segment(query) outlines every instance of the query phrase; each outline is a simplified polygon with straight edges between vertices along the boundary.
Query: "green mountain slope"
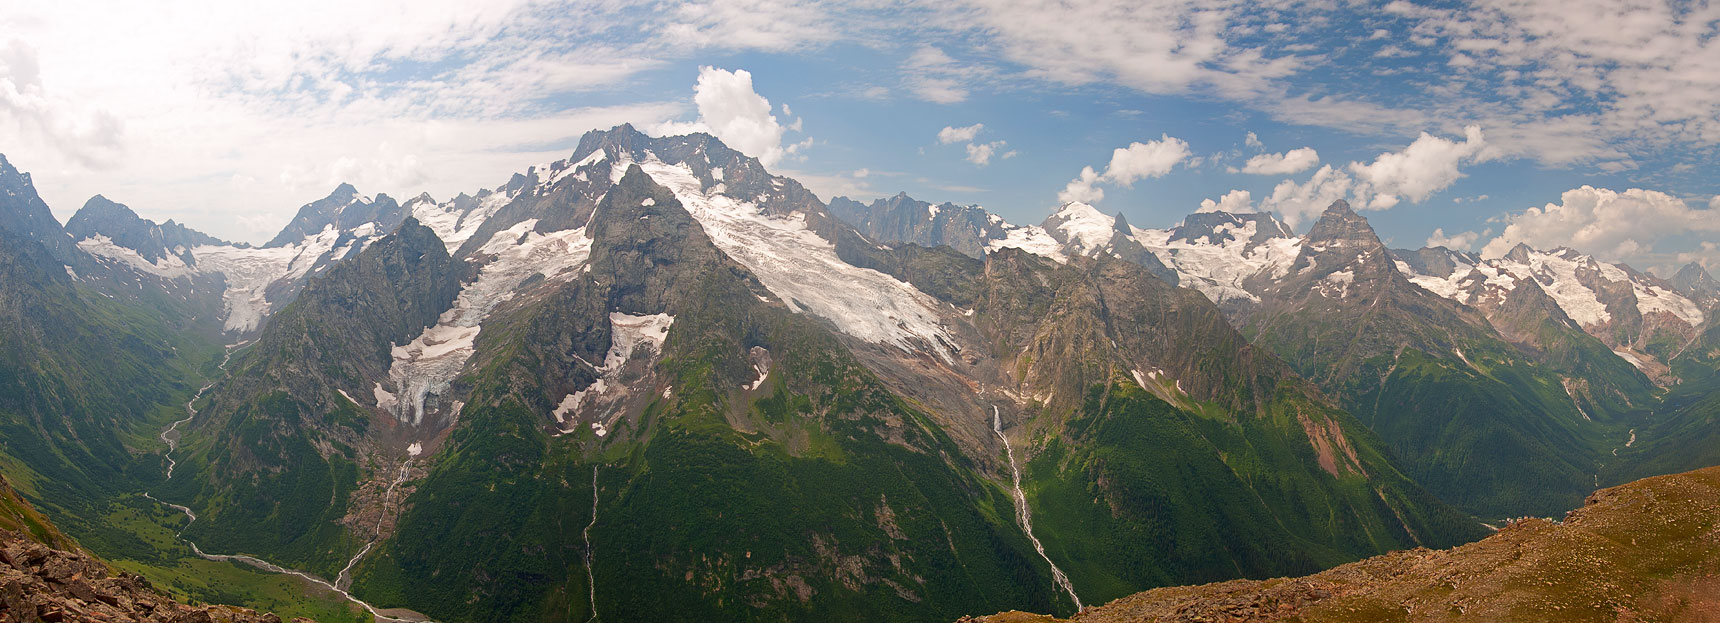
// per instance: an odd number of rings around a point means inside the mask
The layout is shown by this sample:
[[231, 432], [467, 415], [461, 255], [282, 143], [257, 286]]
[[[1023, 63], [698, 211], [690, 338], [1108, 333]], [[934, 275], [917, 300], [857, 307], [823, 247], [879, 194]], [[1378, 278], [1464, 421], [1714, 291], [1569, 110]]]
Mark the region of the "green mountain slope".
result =
[[[1538, 364], [1518, 346], [1501, 338], [1482, 314], [1421, 289], [1399, 272], [1365, 220], [1340, 201], [1329, 208], [1309, 234], [1289, 277], [1268, 288], [1265, 307], [1252, 317], [1248, 329], [1257, 344], [1278, 354], [1380, 435], [1402, 461], [1411, 477], [1445, 500], [1489, 517], [1555, 513], [1574, 506], [1594, 483], [1608, 440], [1627, 426], [1630, 417], [1599, 407], [1627, 402], [1571, 385], [1557, 373]], [[1610, 386], [1630, 386], [1634, 378], [1600, 379]], [[1517, 331], [1542, 330], [1527, 321]], [[1591, 394], [1603, 400], [1575, 398]], [[1585, 341], [1569, 348], [1593, 346]]]
[[[768, 291], [717, 250], [673, 196], [635, 168], [597, 206], [589, 274], [484, 331], [473, 392], [440, 460], [414, 494], [394, 536], [357, 572], [356, 591], [377, 603], [409, 604], [434, 616], [465, 620], [515, 620], [609, 618], [632, 620], [943, 620], [981, 603], [1028, 603], [1057, 608], [1046, 571], [1011, 524], [1008, 495], [982, 477], [924, 415], [889, 392], [815, 321], [763, 300]], [[581, 426], [573, 434], [551, 435], [544, 422], [560, 393], [589, 383], [615, 342], [611, 314], [673, 316], [653, 370], [633, 383], [641, 400], [626, 404], [626, 419], [601, 437]], [[769, 353], [768, 382], [748, 391], [758, 373], [750, 353]]]

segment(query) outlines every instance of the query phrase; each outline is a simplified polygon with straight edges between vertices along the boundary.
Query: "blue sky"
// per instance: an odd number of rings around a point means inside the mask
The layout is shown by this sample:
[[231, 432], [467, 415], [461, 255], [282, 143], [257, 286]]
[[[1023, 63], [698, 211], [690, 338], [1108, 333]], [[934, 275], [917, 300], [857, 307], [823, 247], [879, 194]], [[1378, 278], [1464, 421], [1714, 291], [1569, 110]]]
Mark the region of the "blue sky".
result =
[[98, 191], [156, 220], [174, 218], [228, 239], [269, 238], [299, 206], [347, 180], [366, 192], [440, 197], [497, 185], [528, 165], [565, 156], [582, 132], [628, 121], [652, 133], [707, 129], [819, 192], [869, 198], [905, 191], [924, 200], [982, 204], [1016, 223], [1037, 223], [1064, 199], [1083, 198], [1140, 226], [1169, 227], [1210, 199], [1234, 209], [1273, 209], [1303, 227], [1332, 197], [1351, 199], [1394, 246], [1419, 247], [1431, 240], [1490, 253], [1522, 241], [1542, 248], [1563, 245], [1660, 271], [1694, 259], [1720, 269], [1720, 198], [1720, 5], [1689, 1], [1314, 2], [969, 0], [965, 2], [744, 0], [632, 3], [438, 2], [308, 2], [262, 8], [193, 1], [119, 7], [95, 3], [38, 3], [0, 14], [0, 151], [29, 172], [62, 220]]

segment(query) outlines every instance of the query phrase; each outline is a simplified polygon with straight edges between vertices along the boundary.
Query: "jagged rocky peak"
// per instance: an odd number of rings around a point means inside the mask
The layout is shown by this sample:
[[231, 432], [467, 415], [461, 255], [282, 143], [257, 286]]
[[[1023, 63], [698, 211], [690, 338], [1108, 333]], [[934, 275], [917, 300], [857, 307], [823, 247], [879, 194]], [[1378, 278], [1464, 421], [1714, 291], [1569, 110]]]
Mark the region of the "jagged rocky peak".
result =
[[1296, 237], [1290, 227], [1269, 213], [1234, 213], [1219, 211], [1192, 213], [1186, 217], [1181, 225], [1172, 229], [1169, 241], [1220, 245], [1235, 240], [1240, 236], [1246, 236], [1248, 249], [1273, 239]]
[[0, 154], [0, 229], [42, 243], [57, 261], [69, 265], [75, 262], [77, 254], [71, 238], [55, 218], [46, 204], [38, 195], [30, 175], [19, 171]]
[[1418, 250], [1392, 249], [1391, 253], [1394, 258], [1411, 267], [1411, 272], [1416, 274], [1444, 278], [1452, 277], [1460, 268], [1466, 271], [1483, 262], [1477, 254], [1440, 247], [1425, 247]]
[[373, 198], [362, 195], [351, 184], [341, 183], [326, 197], [302, 206], [295, 217], [277, 236], [263, 247], [270, 248], [290, 245], [315, 235], [332, 226], [339, 231], [347, 231], [369, 223], [374, 223], [379, 231], [390, 231], [399, 226], [405, 216], [405, 212], [398, 202], [385, 194], [379, 194]]
[[66, 231], [76, 240], [86, 240], [103, 236], [115, 245], [132, 250], [147, 261], [153, 263], [173, 255], [190, 264], [190, 249], [204, 245], [217, 245], [232, 246], [227, 242], [168, 220], [161, 224], [142, 218], [126, 205], [118, 203], [98, 194], [89, 199], [66, 224]]
[[1338, 200], [1328, 207], [1306, 236], [1299, 255], [1291, 270], [1295, 275], [1313, 269], [1313, 274], [1325, 279], [1348, 282], [1359, 277], [1369, 278], [1376, 277], [1395, 271], [1394, 264], [1388, 251], [1366, 219], [1352, 210], [1346, 201]]
[[1720, 301], [1720, 281], [1716, 281], [1706, 269], [1699, 262], [1691, 262], [1679, 270], [1674, 276], [1671, 282], [1676, 289], [1687, 296], [1711, 306]]
[[1309, 245], [1350, 246], [1370, 249], [1383, 246], [1377, 235], [1367, 220], [1353, 210], [1346, 200], [1337, 200], [1326, 209], [1307, 235]]

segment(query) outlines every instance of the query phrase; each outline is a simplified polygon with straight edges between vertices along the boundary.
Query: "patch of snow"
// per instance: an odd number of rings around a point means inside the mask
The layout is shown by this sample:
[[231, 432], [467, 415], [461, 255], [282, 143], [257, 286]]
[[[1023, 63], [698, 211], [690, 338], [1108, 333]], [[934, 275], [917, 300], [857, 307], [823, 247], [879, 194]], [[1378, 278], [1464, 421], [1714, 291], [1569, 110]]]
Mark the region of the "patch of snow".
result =
[[1055, 227], [1065, 240], [1078, 252], [1083, 255], [1090, 255], [1101, 250], [1110, 243], [1114, 235], [1115, 219], [1101, 212], [1087, 203], [1077, 201], [1066, 204], [1052, 218], [1058, 221]]
[[1528, 264], [1501, 260], [1498, 265], [1500, 269], [1511, 273], [1518, 278], [1537, 279], [1545, 290], [1565, 312], [1569, 317], [1583, 327], [1589, 327], [1610, 322], [1611, 316], [1595, 292], [1580, 282], [1576, 274], [1578, 269], [1583, 263], [1558, 254], [1539, 252], [1530, 253]]
[[1287, 275], [1290, 267], [1301, 252], [1301, 238], [1271, 238], [1259, 244], [1251, 244], [1259, 224], [1253, 221], [1247, 221], [1241, 228], [1225, 223], [1219, 229], [1230, 234], [1229, 239], [1213, 244], [1210, 237], [1203, 237], [1207, 242], [1171, 239], [1173, 232], [1169, 230], [1134, 229], [1132, 238], [1155, 255], [1165, 265], [1178, 273], [1180, 284], [1200, 291], [1215, 303], [1222, 304], [1228, 301], [1241, 300], [1258, 303], [1260, 298], [1242, 287], [1245, 281], [1260, 274], [1278, 280]]
[[423, 422], [425, 400], [431, 395], [447, 391], [475, 350], [475, 342], [484, 321], [495, 308], [518, 293], [519, 286], [534, 275], [541, 274], [552, 282], [564, 282], [576, 275], [589, 256], [591, 243], [583, 228], [543, 234], [532, 231], [538, 220], [529, 219], [494, 235], [478, 252], [488, 258], [475, 281], [463, 287], [452, 308], [442, 314], [437, 325], [427, 329], [408, 344], [394, 347], [389, 375], [393, 385], [405, 399], [395, 404], [391, 410], [400, 421], [417, 425]]
[[1620, 357], [1640, 370], [1647, 371], [1646, 365], [1642, 360], [1632, 353], [1624, 350], [1613, 350], [1614, 354]]
[[631, 358], [640, 344], [648, 344], [656, 352], [660, 352], [668, 332], [674, 321], [674, 317], [663, 313], [639, 316], [613, 312], [609, 314], [612, 328], [611, 337], [612, 346], [606, 355], [602, 370], [606, 372], [617, 370]]
[[803, 213], [781, 216], [764, 214], [758, 205], [720, 194], [721, 185], [706, 192], [686, 165], [668, 165], [653, 157], [639, 166], [658, 183], [670, 189], [720, 250], [747, 267], [773, 293], [793, 310], [809, 312], [832, 322], [838, 330], [871, 343], [892, 345], [910, 353], [928, 347], [947, 361], [952, 358], [948, 345], [954, 342], [942, 323], [936, 300], [904, 282], [874, 270], [860, 268], [839, 259], [832, 244], [807, 228]]
[[415, 457], [422, 454], [422, 445], [418, 442], [414, 442], [408, 446], [407, 451], [410, 456]]
[[654, 206], [655, 202], [654, 198], [648, 197], [642, 201], [640, 205], [646, 207]]
[[767, 367], [759, 363], [755, 363], [754, 368], [758, 375], [756, 379], [745, 387], [749, 391], [754, 391], [761, 387], [768, 378], [769, 370]]
[[346, 392], [342, 389], [337, 389], [337, 391], [342, 397], [356, 405], [358, 402], [354, 399]]
[[940, 210], [938, 206], [928, 203], [927, 208], [928, 215], [930, 218], [934, 218], [938, 215]]
[[74, 280], [81, 280], [77, 273], [69, 266], [64, 266], [65, 270], [69, 277]]
[[396, 396], [392, 393], [385, 390], [380, 383], [376, 383], [373, 389], [373, 396], [378, 408], [388, 411], [392, 411], [397, 402]]
[[469, 212], [461, 212], [452, 201], [436, 204], [426, 202], [408, 203], [409, 211], [420, 223], [433, 230], [444, 243], [450, 253], [455, 251], [474, 235], [487, 220], [513, 199], [514, 195], [499, 192], [481, 193], [476, 205]]
[[1633, 282], [1633, 287], [1638, 303], [1638, 310], [1645, 315], [1656, 312], [1664, 312], [1672, 314], [1693, 328], [1700, 328], [1706, 317], [1696, 303], [1681, 295], [1652, 284]]
[[120, 262], [144, 273], [169, 278], [173, 278], [191, 274], [196, 271], [185, 264], [178, 256], [169, 254], [153, 262], [146, 260], [135, 250], [118, 245], [105, 235], [97, 234], [91, 237], [80, 240], [76, 243], [82, 250], [95, 256]]
[[1067, 257], [1062, 250], [1063, 245], [1047, 233], [1043, 228], [1036, 226], [1026, 226], [1006, 230], [1006, 239], [989, 241], [987, 248], [988, 253], [1005, 248], [1018, 248], [1033, 254], [1048, 258], [1060, 263], [1067, 263]]

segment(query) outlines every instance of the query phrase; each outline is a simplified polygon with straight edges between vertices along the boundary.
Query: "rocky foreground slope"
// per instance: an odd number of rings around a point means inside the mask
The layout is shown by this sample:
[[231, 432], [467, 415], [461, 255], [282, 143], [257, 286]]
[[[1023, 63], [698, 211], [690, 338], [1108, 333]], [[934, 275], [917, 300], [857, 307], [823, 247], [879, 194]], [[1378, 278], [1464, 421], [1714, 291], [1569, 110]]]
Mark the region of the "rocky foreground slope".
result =
[[0, 623], [26, 623], [72, 621], [116, 621], [162, 623], [281, 623], [281, 617], [230, 606], [193, 606], [181, 604], [155, 590], [145, 578], [129, 573], [111, 574], [106, 564], [86, 553], [13, 491], [5, 479], [0, 477]]
[[[1720, 607], [1720, 466], [1687, 473], [1646, 479], [1596, 492], [1559, 522], [1536, 519], [1518, 521], [1482, 541], [1447, 550], [1414, 549], [1378, 556], [1306, 577], [1233, 581], [1197, 586], [1154, 589], [1085, 610], [1068, 620], [1080, 623], [1341, 621], [1709, 621]], [[1016, 611], [984, 617], [962, 619], [963, 623], [1045, 623], [1064, 620]]]

